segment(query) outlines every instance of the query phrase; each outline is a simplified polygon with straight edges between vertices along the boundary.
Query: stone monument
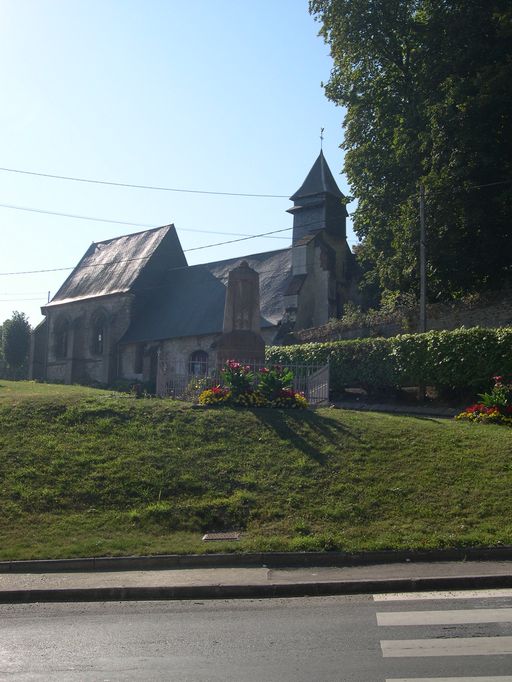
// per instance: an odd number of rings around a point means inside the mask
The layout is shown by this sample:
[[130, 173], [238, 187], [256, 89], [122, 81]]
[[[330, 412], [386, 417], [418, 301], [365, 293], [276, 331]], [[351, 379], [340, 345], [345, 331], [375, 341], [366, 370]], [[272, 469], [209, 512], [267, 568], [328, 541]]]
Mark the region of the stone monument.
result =
[[216, 344], [217, 352], [217, 360], [220, 367], [228, 360], [234, 360], [250, 364], [264, 363], [265, 351], [265, 343], [261, 335], [261, 322], [259, 284], [259, 274], [247, 264], [244, 260], [239, 266], [230, 271], [228, 281], [225, 304], [222, 336]]

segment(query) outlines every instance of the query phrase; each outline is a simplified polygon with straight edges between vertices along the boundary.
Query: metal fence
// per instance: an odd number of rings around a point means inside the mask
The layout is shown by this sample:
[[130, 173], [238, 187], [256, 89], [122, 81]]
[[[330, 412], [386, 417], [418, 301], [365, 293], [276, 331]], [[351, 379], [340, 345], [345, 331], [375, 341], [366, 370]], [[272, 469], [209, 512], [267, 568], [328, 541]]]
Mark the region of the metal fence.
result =
[[[156, 392], [158, 396], [193, 402], [197, 402], [200, 393], [204, 390], [219, 385], [223, 385], [222, 373], [216, 368], [199, 367], [191, 363], [176, 359], [172, 355], [160, 352], [158, 360]], [[293, 373], [293, 389], [303, 393], [311, 406], [318, 406], [329, 401], [329, 365], [295, 365], [287, 364], [283, 365]], [[256, 375], [264, 367], [269, 366], [262, 363], [250, 363], [245, 363]]]

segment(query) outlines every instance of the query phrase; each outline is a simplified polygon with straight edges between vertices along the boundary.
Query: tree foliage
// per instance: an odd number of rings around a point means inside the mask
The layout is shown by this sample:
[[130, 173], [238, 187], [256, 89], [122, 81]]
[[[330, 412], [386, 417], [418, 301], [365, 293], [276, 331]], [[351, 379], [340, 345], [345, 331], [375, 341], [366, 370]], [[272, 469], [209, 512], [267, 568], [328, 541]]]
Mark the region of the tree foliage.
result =
[[16, 369], [20, 368], [27, 363], [30, 349], [30, 340], [31, 328], [28, 320], [25, 314], [17, 311], [14, 311], [10, 319], [6, 320], [2, 326], [2, 350], [5, 361], [10, 368]]
[[331, 100], [346, 107], [344, 126], [345, 172], [359, 203], [354, 218], [354, 228], [361, 241], [357, 255], [365, 270], [365, 286], [378, 288], [386, 297], [400, 291], [418, 291], [418, 247], [419, 235], [418, 186], [423, 183], [427, 194], [428, 291], [431, 299], [457, 297], [466, 292], [501, 286], [512, 273], [512, 4], [505, 0], [310, 0], [310, 11], [321, 23], [321, 34], [330, 46], [334, 66], [325, 90]]

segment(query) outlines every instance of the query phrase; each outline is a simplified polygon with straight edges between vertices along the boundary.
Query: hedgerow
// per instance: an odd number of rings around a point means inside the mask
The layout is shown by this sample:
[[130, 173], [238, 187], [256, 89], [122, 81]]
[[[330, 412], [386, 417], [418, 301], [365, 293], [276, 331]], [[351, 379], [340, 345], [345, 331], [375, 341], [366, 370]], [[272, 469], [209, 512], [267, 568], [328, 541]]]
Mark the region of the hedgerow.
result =
[[446, 389], [455, 390], [483, 391], [487, 389], [493, 375], [512, 375], [512, 328], [490, 329], [477, 327], [469, 329], [464, 328], [453, 331], [432, 331], [422, 334], [401, 335], [391, 338], [362, 339], [266, 348], [266, 362], [284, 364], [323, 364], [329, 362], [331, 387], [335, 394], [348, 387], [360, 387], [372, 392], [422, 384], [436, 387], [440, 392]]

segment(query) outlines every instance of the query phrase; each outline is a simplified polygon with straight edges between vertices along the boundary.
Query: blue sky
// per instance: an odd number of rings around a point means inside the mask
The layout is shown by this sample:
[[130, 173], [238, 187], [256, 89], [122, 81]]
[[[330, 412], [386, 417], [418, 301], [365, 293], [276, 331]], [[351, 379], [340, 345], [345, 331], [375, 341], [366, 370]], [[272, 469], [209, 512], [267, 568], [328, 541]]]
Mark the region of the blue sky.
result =
[[[324, 152], [341, 189], [350, 194], [341, 172], [343, 160], [341, 149], [343, 111], [326, 100], [320, 81], [327, 81], [331, 67], [328, 48], [317, 34], [319, 26], [308, 13], [306, 0], [199, 0], [189, 3], [168, 0], [2, 0], [0, 8], [0, 80], [3, 97], [0, 112], [0, 167], [129, 183], [211, 191], [290, 195], [299, 187], [318, 154], [320, 126], [325, 128]], [[174, 222], [185, 250], [229, 239], [218, 231], [248, 235], [290, 227], [292, 218], [285, 211], [291, 204], [287, 198], [241, 198], [121, 188], [56, 180], [0, 171], [0, 204], [4, 204], [121, 221], [125, 224], [80, 220], [1, 208], [2, 244], [0, 255], [0, 273], [74, 266], [91, 242], [141, 230], [138, 224], [156, 226]], [[34, 325], [41, 319], [39, 308], [57, 290], [69, 271], [50, 273], [0, 276], [0, 321], [9, 317], [14, 309], [26, 312]], [[288, 246], [291, 232], [280, 238], [262, 238], [187, 253], [191, 265]], [[348, 243], [356, 242], [351, 231]]]

